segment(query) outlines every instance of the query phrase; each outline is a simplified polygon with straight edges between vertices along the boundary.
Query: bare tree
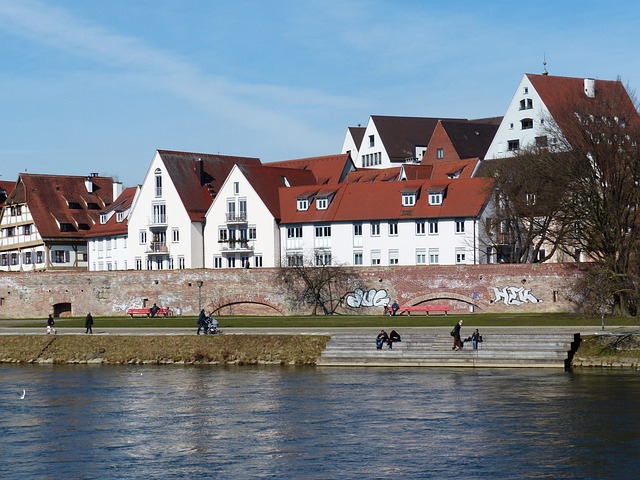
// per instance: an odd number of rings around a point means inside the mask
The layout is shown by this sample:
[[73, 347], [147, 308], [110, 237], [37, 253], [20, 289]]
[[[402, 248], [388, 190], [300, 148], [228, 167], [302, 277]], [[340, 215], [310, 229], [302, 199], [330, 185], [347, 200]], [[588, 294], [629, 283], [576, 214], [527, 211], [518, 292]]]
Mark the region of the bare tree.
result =
[[331, 315], [335, 313], [339, 306], [343, 304], [345, 297], [359, 284], [359, 277], [355, 269], [342, 264], [317, 262], [315, 258], [296, 257], [294, 261], [288, 266], [279, 268], [278, 279], [287, 286], [289, 301], [294, 308], [302, 305], [312, 307], [312, 315], [317, 315], [319, 310], [326, 315]]

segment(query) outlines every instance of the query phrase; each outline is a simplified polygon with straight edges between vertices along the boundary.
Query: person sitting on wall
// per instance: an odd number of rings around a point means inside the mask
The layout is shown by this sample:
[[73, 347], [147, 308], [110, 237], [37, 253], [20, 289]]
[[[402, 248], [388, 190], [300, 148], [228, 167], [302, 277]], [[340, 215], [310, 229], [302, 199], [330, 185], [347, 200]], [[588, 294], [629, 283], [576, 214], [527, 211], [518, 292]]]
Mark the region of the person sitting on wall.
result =
[[157, 313], [160, 309], [155, 302], [152, 307], [151, 307], [149, 311], [151, 317], [155, 317]]
[[401, 342], [401, 338], [399, 334], [394, 330], [392, 330], [389, 335], [389, 338], [391, 342]]

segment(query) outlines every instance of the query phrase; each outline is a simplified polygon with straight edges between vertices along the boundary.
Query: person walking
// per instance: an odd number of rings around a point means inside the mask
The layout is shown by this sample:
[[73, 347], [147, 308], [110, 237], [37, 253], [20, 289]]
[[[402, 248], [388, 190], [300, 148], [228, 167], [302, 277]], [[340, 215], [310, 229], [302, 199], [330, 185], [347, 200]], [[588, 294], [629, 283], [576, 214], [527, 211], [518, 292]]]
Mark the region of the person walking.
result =
[[206, 333], [207, 335], [206, 316], [205, 311], [206, 310], [202, 309], [199, 314], [199, 315], [197, 323], [198, 326], [197, 331], [197, 335], [200, 335], [200, 331], [203, 330], [205, 335]]
[[53, 334], [57, 334], [57, 332], [54, 326], [55, 323], [53, 318], [51, 314], [48, 315], [47, 324], [47, 334], [51, 334], [53, 331]]
[[89, 312], [86, 317], [85, 320], [85, 326], [86, 330], [85, 333], [88, 334], [92, 334], [92, 326], [94, 322], [91, 313]]
[[463, 348], [463, 345], [461, 339], [461, 332], [460, 334], [461, 327], [463, 323], [463, 320], [459, 320], [461, 321], [457, 322], [453, 329], [451, 333], [454, 339], [452, 350], [458, 350]]

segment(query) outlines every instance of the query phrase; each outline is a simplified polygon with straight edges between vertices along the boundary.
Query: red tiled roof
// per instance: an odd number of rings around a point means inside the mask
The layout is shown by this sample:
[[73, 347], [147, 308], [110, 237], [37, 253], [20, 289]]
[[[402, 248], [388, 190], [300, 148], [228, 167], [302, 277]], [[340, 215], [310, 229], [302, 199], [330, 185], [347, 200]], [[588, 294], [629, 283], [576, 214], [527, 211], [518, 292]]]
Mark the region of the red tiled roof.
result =
[[192, 221], [199, 221], [203, 218], [215, 197], [234, 165], [261, 165], [259, 158], [240, 157], [211, 154], [157, 150], [166, 168], [168, 174], [175, 186], [181, 198], [182, 202]]
[[380, 182], [393, 181], [398, 179], [402, 167], [391, 167], [383, 169], [365, 168], [360, 168], [347, 174], [344, 180], [345, 183], [363, 183]]
[[[418, 180], [399, 182], [341, 183], [327, 210], [317, 210], [313, 202], [307, 211], [297, 211], [297, 197], [304, 188], [280, 188], [281, 224], [320, 222], [342, 222], [388, 220], [413, 218], [417, 219], [463, 217], [475, 217], [479, 215], [488, 198], [493, 180], [485, 178], [451, 180], [447, 183], [437, 182], [438, 187], [446, 187], [446, 194], [442, 204], [438, 206], [428, 205], [428, 191], [437, 183], [427, 180]], [[419, 193], [416, 205], [412, 207], [402, 206], [402, 193], [411, 188], [415, 188]]]
[[106, 209], [101, 212], [101, 214], [106, 214], [114, 212], [105, 224], [97, 223], [85, 237], [90, 238], [117, 235], [126, 235], [128, 232], [128, 220], [126, 217], [122, 222], [117, 222], [117, 213], [127, 211], [131, 206], [138, 188], [139, 187], [130, 187], [123, 190], [119, 197]]
[[280, 219], [280, 207], [278, 191], [278, 187], [286, 187], [285, 179], [291, 187], [306, 185], [315, 185], [316, 179], [310, 170], [290, 168], [282, 168], [264, 165], [243, 165], [238, 167], [242, 172], [271, 213], [275, 219]]
[[[87, 225], [90, 229], [99, 222], [99, 212], [112, 203], [113, 187], [113, 178], [95, 176], [89, 177], [93, 185], [93, 193], [88, 192], [85, 183], [88, 177], [75, 176], [29, 174], [23, 173], [19, 176], [16, 186], [11, 195], [7, 200], [7, 204], [27, 204], [37, 229], [41, 237], [46, 240], [55, 239], [83, 239], [89, 231], [77, 228], [81, 225]], [[73, 225], [73, 231], [60, 231], [59, 222]], [[79, 204], [79, 208], [69, 208], [68, 199]], [[87, 204], [96, 204], [99, 209], [88, 209]]]
[[9, 197], [15, 186], [16, 182], [12, 181], [8, 181], [0, 180], [0, 191], [4, 191], [4, 194], [0, 192], [0, 207], [3, 205], [5, 200]]
[[438, 180], [450, 179], [453, 175], [457, 173], [459, 179], [467, 178], [471, 178], [475, 168], [480, 161], [477, 157], [473, 159], [469, 159], [456, 161], [438, 163], [433, 165], [433, 171], [431, 179]]
[[332, 184], [339, 183], [343, 180], [345, 175], [354, 168], [349, 154], [341, 154], [281, 161], [265, 163], [265, 166], [272, 167], [283, 167], [288, 168], [303, 169], [312, 171], [317, 180], [317, 184]]

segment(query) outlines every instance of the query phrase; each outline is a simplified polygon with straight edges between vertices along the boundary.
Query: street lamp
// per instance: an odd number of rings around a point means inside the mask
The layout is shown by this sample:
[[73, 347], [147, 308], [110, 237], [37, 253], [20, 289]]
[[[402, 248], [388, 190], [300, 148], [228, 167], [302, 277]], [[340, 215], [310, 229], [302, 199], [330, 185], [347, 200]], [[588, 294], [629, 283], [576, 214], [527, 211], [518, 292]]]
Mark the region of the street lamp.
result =
[[201, 290], [203, 285], [203, 281], [201, 280], [199, 280], [196, 282], [199, 290], [199, 304], [198, 313], [200, 313], [202, 304]]

